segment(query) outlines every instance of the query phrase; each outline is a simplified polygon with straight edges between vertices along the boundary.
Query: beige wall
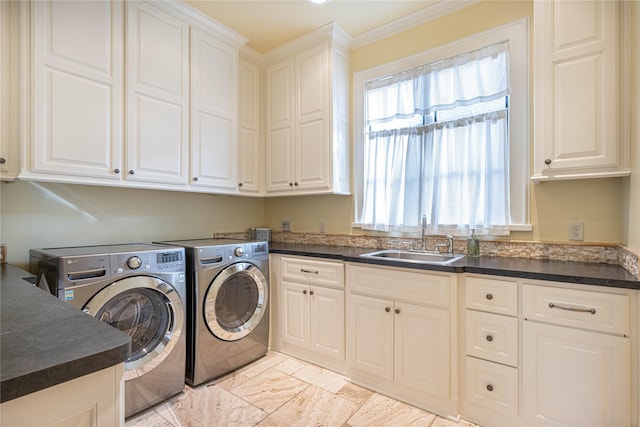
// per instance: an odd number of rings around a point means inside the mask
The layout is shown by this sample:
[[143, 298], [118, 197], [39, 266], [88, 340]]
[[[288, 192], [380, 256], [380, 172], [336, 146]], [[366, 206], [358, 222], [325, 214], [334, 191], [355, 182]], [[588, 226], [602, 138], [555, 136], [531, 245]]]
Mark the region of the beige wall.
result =
[[265, 199], [149, 190], [142, 190], [18, 181], [0, 184], [0, 240], [8, 245], [8, 261], [26, 268], [28, 264], [28, 252], [29, 248], [136, 242], [150, 242], [155, 240], [211, 237], [214, 232], [241, 231], [251, 227], [263, 226], [265, 219]]
[[[530, 186], [531, 194], [530, 200], [532, 232], [512, 232], [511, 239], [559, 241], [568, 241], [568, 222], [573, 221], [583, 221], [585, 230], [585, 241], [619, 243], [625, 240], [625, 228], [622, 211], [625, 194], [622, 179], [612, 179], [553, 182]], [[354, 73], [407, 56], [523, 18], [532, 16], [532, 1], [483, 1], [460, 11], [386, 39], [353, 51], [351, 67]], [[318, 220], [327, 220], [327, 233], [371, 234], [359, 229], [351, 229], [352, 209], [346, 209], [352, 202], [351, 197], [319, 196], [311, 203], [311, 198], [281, 198], [267, 201], [267, 224], [278, 229], [281, 219], [290, 219], [294, 231], [318, 232]], [[635, 183], [636, 193], [640, 186]], [[639, 209], [635, 206], [636, 218]]]
[[631, 102], [631, 162], [632, 176], [624, 179], [625, 189], [624, 217], [625, 229], [625, 238], [624, 243], [636, 249], [640, 248], [640, 2], [631, 2], [632, 37], [631, 48]]

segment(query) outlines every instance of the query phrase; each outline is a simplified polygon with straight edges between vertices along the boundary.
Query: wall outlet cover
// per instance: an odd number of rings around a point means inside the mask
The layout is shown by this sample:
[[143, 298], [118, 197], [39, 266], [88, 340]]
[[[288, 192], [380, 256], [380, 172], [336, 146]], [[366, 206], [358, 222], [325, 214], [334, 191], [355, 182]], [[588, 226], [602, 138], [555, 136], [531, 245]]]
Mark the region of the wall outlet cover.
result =
[[569, 240], [576, 241], [584, 241], [584, 223], [576, 221], [577, 222], [570, 222], [569, 225], [568, 236]]
[[282, 220], [281, 223], [281, 227], [282, 231], [291, 231], [290, 221], [288, 220]]

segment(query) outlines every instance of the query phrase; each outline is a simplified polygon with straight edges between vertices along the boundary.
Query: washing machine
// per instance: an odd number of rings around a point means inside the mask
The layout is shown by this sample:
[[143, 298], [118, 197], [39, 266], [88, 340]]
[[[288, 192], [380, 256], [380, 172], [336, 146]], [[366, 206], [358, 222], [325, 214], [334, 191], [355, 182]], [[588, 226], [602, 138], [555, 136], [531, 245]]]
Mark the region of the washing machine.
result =
[[265, 355], [268, 349], [269, 333], [268, 303], [269, 299], [268, 242], [253, 242], [231, 239], [198, 239], [194, 240], [166, 241], [157, 243], [181, 246], [186, 250], [187, 270], [187, 319], [188, 325], [186, 383], [195, 386], [235, 370]]
[[[172, 246], [133, 243], [113, 245], [37, 249], [30, 249], [30, 270], [36, 277], [38, 286], [48, 290], [59, 298], [131, 336], [131, 355], [125, 362], [125, 417], [131, 416], [181, 392], [185, 386], [184, 375], [186, 359], [185, 301], [186, 297], [185, 258], [184, 249]], [[63, 331], [70, 335], [74, 331]]]

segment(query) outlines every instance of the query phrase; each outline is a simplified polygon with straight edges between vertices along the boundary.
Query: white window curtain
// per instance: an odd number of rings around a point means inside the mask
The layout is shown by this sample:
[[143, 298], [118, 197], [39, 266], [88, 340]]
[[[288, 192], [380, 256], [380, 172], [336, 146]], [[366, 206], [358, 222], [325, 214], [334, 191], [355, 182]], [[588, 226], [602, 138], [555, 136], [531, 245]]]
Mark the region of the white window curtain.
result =
[[389, 231], [419, 231], [422, 216], [426, 215], [429, 232], [464, 235], [474, 228], [478, 234], [504, 235], [509, 233], [509, 185], [508, 110], [504, 102], [509, 92], [508, 43], [504, 42], [367, 83], [365, 90], [366, 122], [367, 133], [364, 146], [364, 188], [361, 224], [366, 229]]

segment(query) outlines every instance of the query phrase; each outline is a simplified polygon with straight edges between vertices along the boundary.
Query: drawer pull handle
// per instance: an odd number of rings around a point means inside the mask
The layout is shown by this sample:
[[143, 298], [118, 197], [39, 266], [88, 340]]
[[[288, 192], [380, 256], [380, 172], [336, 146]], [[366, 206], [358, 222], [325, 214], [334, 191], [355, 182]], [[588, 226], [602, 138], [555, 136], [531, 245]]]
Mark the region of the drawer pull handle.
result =
[[555, 308], [568, 311], [578, 312], [582, 312], [587, 313], [596, 314], [596, 310], [594, 308], [586, 309], [579, 308], [567, 307], [557, 305], [552, 302], [550, 303], [549, 304], [549, 308], [553, 309]]
[[302, 268], [299, 270], [303, 273], [307, 273], [316, 274], [316, 275], [320, 273], [316, 270], [311, 270]]
[[493, 295], [489, 293], [489, 294], [486, 295], [486, 299], [488, 300], [492, 300], [493, 299]]
[[390, 308], [389, 307], [385, 307], [385, 312], [388, 312], [386, 313], [390, 312]]
[[490, 392], [492, 392], [494, 388], [492, 388], [494, 387], [490, 384], [486, 386], [486, 389]]
[[487, 335], [486, 338], [486, 339], [488, 342], [492, 342], [493, 341], [493, 337], [491, 335]]

